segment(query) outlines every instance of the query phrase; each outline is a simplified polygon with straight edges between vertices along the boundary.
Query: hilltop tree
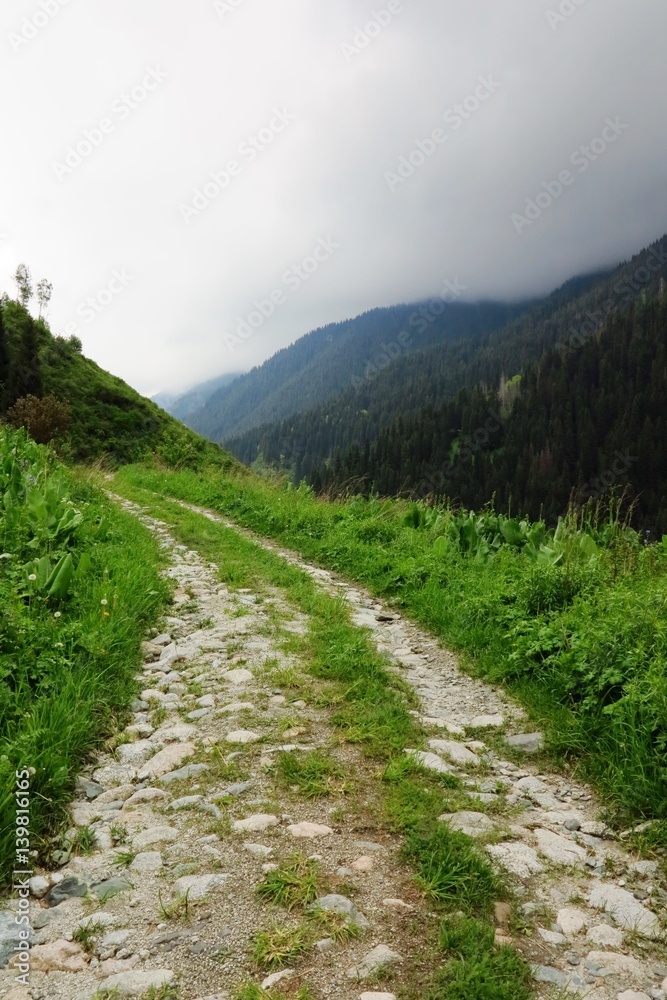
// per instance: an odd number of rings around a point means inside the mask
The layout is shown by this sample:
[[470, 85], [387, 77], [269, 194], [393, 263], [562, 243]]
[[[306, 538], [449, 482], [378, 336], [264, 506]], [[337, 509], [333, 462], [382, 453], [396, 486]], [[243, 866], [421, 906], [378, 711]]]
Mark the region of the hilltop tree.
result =
[[32, 278], [28, 266], [22, 263], [18, 265], [17, 269], [13, 276], [13, 279], [17, 286], [18, 294], [17, 301], [27, 308], [29, 302], [33, 295], [33, 291]]
[[37, 299], [39, 304], [39, 311], [38, 318], [41, 318], [43, 308], [45, 309], [49, 305], [53, 290], [53, 284], [46, 279], [43, 279], [38, 282], [36, 290]]

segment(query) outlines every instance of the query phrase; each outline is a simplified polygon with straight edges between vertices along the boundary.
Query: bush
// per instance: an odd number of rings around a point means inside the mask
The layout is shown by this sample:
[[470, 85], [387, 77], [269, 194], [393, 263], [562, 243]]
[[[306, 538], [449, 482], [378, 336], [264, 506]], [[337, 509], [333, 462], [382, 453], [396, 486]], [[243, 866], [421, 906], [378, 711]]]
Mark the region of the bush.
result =
[[35, 441], [40, 444], [47, 444], [60, 438], [68, 431], [71, 424], [70, 410], [67, 404], [60, 401], [51, 393], [42, 399], [32, 395], [19, 398], [9, 410], [7, 416], [12, 426], [16, 429], [24, 427]]

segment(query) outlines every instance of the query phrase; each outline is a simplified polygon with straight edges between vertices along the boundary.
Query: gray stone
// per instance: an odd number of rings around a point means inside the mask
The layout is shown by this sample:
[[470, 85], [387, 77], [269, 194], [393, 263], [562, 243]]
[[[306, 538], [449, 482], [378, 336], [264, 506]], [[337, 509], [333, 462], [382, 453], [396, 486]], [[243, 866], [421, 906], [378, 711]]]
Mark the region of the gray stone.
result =
[[470, 724], [471, 728], [501, 728], [504, 724], [504, 717], [500, 714], [488, 714], [486, 715], [481, 715], [473, 718]]
[[542, 749], [544, 745], [544, 738], [541, 732], [526, 734], [519, 734], [505, 738], [507, 744], [526, 753], [535, 753]]
[[661, 929], [657, 917], [634, 898], [632, 894], [620, 887], [606, 884], [602, 884], [593, 889], [589, 898], [589, 905], [595, 909], [603, 910], [610, 914], [618, 925], [624, 929], [638, 932], [649, 938], [658, 938], [661, 934]]
[[0, 968], [5, 968], [18, 945], [25, 945], [33, 940], [33, 936], [31, 930], [27, 928], [29, 934], [28, 938], [19, 937], [19, 930], [24, 930], [15, 923], [15, 912], [0, 910]]
[[308, 907], [312, 910], [321, 910], [327, 912], [333, 912], [342, 915], [352, 924], [360, 928], [367, 929], [371, 926], [366, 917], [360, 912], [352, 901], [344, 896], [336, 894], [331, 894], [322, 897]]
[[114, 877], [98, 883], [94, 883], [91, 887], [91, 892], [95, 894], [99, 899], [104, 901], [124, 892], [130, 891], [134, 887], [128, 880], [122, 877]]
[[251, 832], [262, 832], [270, 827], [279, 825], [279, 820], [277, 816], [269, 814], [254, 814], [242, 820], [235, 821], [233, 825], [233, 830], [238, 833]]
[[402, 961], [401, 956], [394, 952], [388, 947], [384, 945], [378, 945], [357, 964], [347, 971], [347, 976], [352, 979], [360, 981], [375, 975], [382, 970], [392, 966]]
[[555, 968], [541, 965], [536, 965], [532, 967], [532, 973], [533, 979], [539, 982], [551, 984], [557, 986], [562, 989], [566, 988], [570, 985], [578, 986], [583, 985], [583, 981], [579, 975], [575, 973], [565, 973]]
[[452, 740], [447, 740], [431, 739], [429, 742], [429, 747], [439, 753], [441, 753], [448, 757], [453, 763], [465, 766], [468, 765], [479, 765], [480, 761], [479, 757], [460, 743]]
[[80, 777], [77, 782], [77, 788], [84, 793], [87, 799], [94, 800], [105, 791], [104, 787], [98, 783], [82, 777]]
[[40, 899], [47, 895], [50, 888], [50, 884], [48, 879], [42, 876], [36, 876], [29, 879], [29, 887], [31, 895], [35, 898]]
[[230, 797], [238, 797], [251, 789], [254, 785], [254, 781], [246, 781], [229, 786], [217, 796], [215, 796], [216, 799], [229, 796]]
[[483, 836], [495, 830], [495, 825], [489, 817], [482, 813], [464, 810], [457, 813], [449, 814], [444, 814], [439, 817], [439, 821], [446, 822], [451, 829], [460, 831], [469, 836], [474, 837]]
[[544, 872], [544, 866], [539, 860], [537, 853], [534, 849], [521, 842], [506, 842], [500, 844], [487, 846], [486, 851], [504, 868], [511, 874], [515, 875], [521, 879], [527, 879], [536, 874]]
[[101, 992], [107, 991], [112, 994], [115, 989], [118, 998], [135, 997], [140, 997], [146, 993], [152, 988], [156, 990], [173, 982], [175, 974], [170, 970], [162, 969], [144, 971], [132, 970], [111, 976], [101, 982], [100, 987]]
[[409, 755], [417, 762], [427, 769], [432, 770], [438, 773], [451, 774], [455, 773], [454, 769], [435, 753], [432, 753], [410, 749], [406, 749], [404, 752]]
[[143, 873], [151, 872], [160, 870], [163, 865], [163, 861], [161, 853], [156, 851], [138, 853], [129, 867], [131, 871], [135, 871]]
[[176, 828], [165, 826], [156, 826], [143, 831], [135, 835], [132, 842], [133, 849], [139, 851], [154, 844], [163, 843], [175, 843], [179, 838], [179, 832]]
[[161, 776], [157, 781], [161, 784], [169, 784], [176, 781], [186, 780], [197, 776], [206, 771], [210, 770], [210, 766], [206, 764], [190, 764]]
[[243, 849], [255, 856], [264, 858], [270, 856], [273, 852], [273, 848], [270, 848], [263, 845], [252, 843], [243, 843]]
[[48, 906], [56, 906], [68, 899], [74, 897], [85, 897], [89, 891], [89, 887], [88, 883], [72, 876], [64, 879], [62, 882], [52, 886], [47, 897]]
[[130, 784], [136, 780], [137, 774], [136, 768], [128, 765], [122, 765], [118, 763], [113, 763], [96, 770], [93, 774], [94, 781], [109, 789], [113, 788], [114, 786]]
[[577, 844], [550, 831], [541, 829], [536, 829], [535, 834], [538, 844], [538, 849], [540, 853], [554, 863], [564, 865], [573, 866], [586, 859], [586, 851]]
[[204, 876], [190, 875], [184, 876], [178, 879], [174, 884], [174, 888], [179, 897], [183, 897], [187, 896], [190, 901], [197, 901], [202, 899], [210, 893], [224, 888], [227, 881], [232, 876], [229, 874], [209, 874]]
[[541, 780], [533, 776], [529, 776], [519, 779], [513, 786], [529, 796], [541, 794], [548, 792], [548, 786]]
[[116, 753], [119, 763], [139, 768], [155, 753], [156, 747], [154, 743], [147, 740], [140, 740], [134, 743], [123, 744], [118, 747]]
[[565, 820], [564, 825], [565, 829], [571, 832], [577, 832], [581, 827], [581, 822], [577, 819], [572, 818]]
[[170, 743], [147, 761], [141, 769], [138, 776], [140, 780], [155, 778], [159, 779], [172, 772], [174, 768], [196, 752], [196, 747], [190, 743]]
[[245, 745], [255, 743], [262, 739], [261, 735], [253, 731], [241, 729], [228, 733], [225, 738], [228, 743], [234, 744]]
[[564, 934], [552, 931], [542, 928], [538, 928], [538, 933], [543, 940], [548, 944], [556, 946], [567, 944], [567, 939]]
[[178, 811], [195, 807], [201, 803], [203, 796], [199, 794], [187, 796], [172, 801], [167, 808], [172, 811]]

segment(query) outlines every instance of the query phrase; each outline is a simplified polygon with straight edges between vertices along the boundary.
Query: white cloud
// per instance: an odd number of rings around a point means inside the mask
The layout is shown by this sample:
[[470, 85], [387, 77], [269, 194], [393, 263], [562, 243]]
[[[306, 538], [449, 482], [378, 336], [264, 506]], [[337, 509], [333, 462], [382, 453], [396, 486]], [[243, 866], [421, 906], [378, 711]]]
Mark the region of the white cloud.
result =
[[[556, 0], [405, 0], [393, 3], [391, 19], [378, 15], [389, 3], [252, 0], [194, 1], [68, 0], [11, 0], [0, 15], [3, 158], [0, 209], [0, 287], [22, 259], [55, 284], [49, 317], [55, 333], [76, 322], [87, 354], [146, 393], [183, 385], [228, 370], [250, 367], [313, 327], [376, 306], [437, 293], [444, 276], [457, 274], [472, 296], [521, 296], [547, 290], [569, 276], [625, 257], [667, 230], [664, 199], [667, 93], [663, 50], [667, 9], [648, 0], [609, 0], [579, 4], [554, 28], [547, 13], [561, 10]], [[518, 235], [510, 218], [568, 163], [572, 151], [598, 135], [606, 119], [617, 115], [631, 127], [533, 226]], [[340, 249], [231, 356], [223, 339], [323, 236], [340, 242]], [[492, 77], [502, 84], [484, 104], [449, 135], [405, 184], [391, 192], [384, 175], [440, 125], [447, 110], [474, 94], [480, 77]], [[233, 159], [243, 164], [230, 183], [186, 226], [180, 207]], [[75, 169], [58, 179], [52, 166], [106, 118], [113, 126]], [[115, 272], [133, 277], [89, 322], [78, 312], [82, 302], [107, 290]], [[252, 158], [242, 153], [244, 142], [275, 124], [275, 108], [294, 119]], [[354, 41], [358, 28], [374, 36], [352, 57], [340, 47]], [[152, 67], [165, 75], [142, 101], [138, 91]], [[27, 20], [41, 26], [24, 45], [15, 43]], [[374, 17], [380, 29], [365, 30]]]

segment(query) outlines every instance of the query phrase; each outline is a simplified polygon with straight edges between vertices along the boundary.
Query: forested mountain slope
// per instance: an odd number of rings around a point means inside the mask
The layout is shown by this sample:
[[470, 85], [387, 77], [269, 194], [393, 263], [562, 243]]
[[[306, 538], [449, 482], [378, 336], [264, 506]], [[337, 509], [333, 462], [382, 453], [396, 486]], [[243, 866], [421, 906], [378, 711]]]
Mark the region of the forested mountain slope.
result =
[[[266, 422], [274, 422], [322, 403], [348, 388], [364, 381], [368, 369], [379, 369], [397, 357], [399, 365], [413, 353], [431, 345], [461, 339], [476, 339], [500, 327], [525, 307], [493, 303], [467, 304], [443, 299], [432, 302], [373, 310], [346, 322], [332, 324], [311, 332], [211, 396], [202, 408], [187, 419], [190, 427], [218, 442]], [[451, 298], [455, 293], [446, 289], [445, 296]]]
[[625, 488], [628, 501], [635, 500], [635, 519], [661, 534], [667, 532], [667, 307], [664, 293], [609, 318], [601, 332], [575, 348], [563, 344], [546, 352], [539, 362], [529, 366], [509, 394], [511, 405], [507, 407], [496, 391], [464, 390], [454, 400], [437, 407], [427, 407], [414, 417], [397, 420], [372, 443], [361, 448], [355, 445], [314, 474], [314, 485], [384, 495], [447, 496], [477, 510], [494, 497], [497, 510], [512, 510], [553, 521], [566, 510], [570, 497], [579, 502], [602, 497], [614, 486]]
[[571, 280], [539, 304], [521, 314], [500, 329], [479, 338], [462, 338], [399, 358], [327, 402], [279, 422], [269, 423], [224, 442], [239, 459], [249, 464], [261, 456], [265, 462], [289, 469], [297, 481], [355, 444], [362, 449], [400, 415], [404, 418], [416, 417], [422, 408], [439, 406], [463, 389], [481, 385], [496, 389], [504, 376], [513, 377], [559, 342], [575, 348], [603, 326], [608, 318], [657, 292], [667, 276], [667, 236], [663, 238], [611, 272]]

